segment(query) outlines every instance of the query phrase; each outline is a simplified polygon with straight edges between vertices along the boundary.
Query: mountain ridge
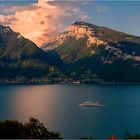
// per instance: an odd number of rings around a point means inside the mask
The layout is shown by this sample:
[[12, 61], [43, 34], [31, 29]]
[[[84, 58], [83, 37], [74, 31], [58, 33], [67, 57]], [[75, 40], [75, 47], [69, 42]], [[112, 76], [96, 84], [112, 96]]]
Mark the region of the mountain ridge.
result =
[[49, 69], [52, 68], [56, 69], [56, 66], [53, 66], [53, 65], [50, 60], [52, 58], [49, 56], [42, 50], [38, 47], [31, 41], [25, 38], [19, 33], [14, 32], [9, 26], [0, 26], [0, 78], [9, 78], [7, 79], [18, 77], [34, 78], [35, 77], [47, 76], [49, 73]]
[[[71, 25], [73, 26], [70, 26], [69, 31], [63, 33], [55, 37], [50, 38], [48, 43], [41, 48], [46, 51], [49, 50], [51, 50], [56, 48], [63, 44], [64, 41], [69, 39], [70, 37], [76, 40], [82, 39], [86, 39], [87, 36], [86, 44], [85, 45], [87, 48], [93, 46], [106, 46], [106, 49], [111, 49], [110, 44], [118, 45], [115, 47], [114, 47], [116, 50], [120, 48], [118, 47], [122, 45], [118, 42], [122, 43], [125, 41], [130, 41], [133, 43], [140, 43], [140, 37], [132, 36], [128, 34], [120, 32], [115, 31], [111, 29], [102, 26], [98, 26], [83, 22], [76, 22]], [[91, 53], [92, 54], [96, 53], [94, 51], [96, 50], [92, 50]], [[132, 52], [133, 54], [136, 52]]]
[[71, 72], [69, 72], [70, 76], [72, 75], [76, 78], [82, 79], [83, 80], [88, 79], [86, 80], [100, 79], [104, 81], [114, 81], [123, 82], [130, 81], [128, 82], [135, 81], [139, 81], [140, 73], [140, 37], [130, 35], [126, 33], [120, 32], [101, 26], [93, 25], [88, 23], [82, 22], [74, 22], [67, 31], [59, 35], [47, 40], [50, 40], [46, 43], [46, 47], [44, 46], [41, 48], [45, 51], [53, 51], [57, 53], [64, 62], [71, 65]]
[[[20, 79], [15, 82], [21, 81], [22, 83], [22, 79], [30, 79], [35, 82], [41, 81], [42, 82], [48, 83], [48, 81], [52, 82], [60, 82], [65, 83], [75, 81], [89, 82], [100, 83], [140, 83], [140, 37], [130, 35], [126, 33], [120, 32], [101, 26], [94, 25], [89, 23], [81, 22], [74, 22], [68, 29], [68, 30], [54, 37], [48, 38], [48, 41], [40, 49], [31, 41], [25, 38], [19, 33], [14, 32], [9, 26], [0, 26], [0, 78], [1, 78], [0, 82], [3, 82], [2, 78], [7, 80], [15, 78]], [[26, 80], [23, 82], [27, 82]]]

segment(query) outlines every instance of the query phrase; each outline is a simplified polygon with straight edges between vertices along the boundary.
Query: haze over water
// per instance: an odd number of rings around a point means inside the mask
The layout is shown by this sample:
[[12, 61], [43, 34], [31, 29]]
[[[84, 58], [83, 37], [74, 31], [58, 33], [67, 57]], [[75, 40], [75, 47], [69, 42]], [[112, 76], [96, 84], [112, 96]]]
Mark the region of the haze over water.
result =
[[[126, 86], [88, 85], [53, 85], [31, 86], [6, 86], [2, 85], [4, 86], [0, 86], [0, 104], [1, 102], [0, 111], [0, 120], [12, 119], [16, 119], [22, 121], [28, 121], [29, 117], [34, 117], [45, 123], [47, 127], [51, 130], [57, 130], [61, 133], [64, 138], [79, 138], [83, 136], [92, 136], [96, 138], [106, 138], [114, 133], [117, 136], [122, 138], [127, 130], [133, 133], [140, 133], [140, 101], [139, 103], [140, 95], [140, 86]], [[85, 101], [98, 101], [107, 106], [98, 108], [93, 107], [89, 108], [79, 106], [79, 102], [80, 103]]]

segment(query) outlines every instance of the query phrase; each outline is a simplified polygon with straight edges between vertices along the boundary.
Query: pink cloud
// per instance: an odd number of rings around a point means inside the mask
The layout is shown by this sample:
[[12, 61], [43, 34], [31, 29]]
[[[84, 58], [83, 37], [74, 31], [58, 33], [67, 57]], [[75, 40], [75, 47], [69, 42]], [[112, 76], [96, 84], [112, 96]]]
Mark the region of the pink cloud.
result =
[[68, 25], [77, 20], [86, 20], [88, 17], [81, 9], [75, 6], [71, 3], [66, 3], [64, 2], [61, 6], [61, 4], [49, 2], [46, 0], [39, 0], [37, 4], [25, 6], [17, 6], [5, 7], [0, 7], [0, 9], [2, 8], [6, 11], [7, 10], [14, 14], [10, 15], [0, 15], [0, 23], [2, 24], [11, 26], [14, 31], [19, 32], [25, 37], [31, 40], [37, 44], [39, 46], [46, 42], [48, 36], [49, 37], [55, 35], [61, 32], [66, 29]]

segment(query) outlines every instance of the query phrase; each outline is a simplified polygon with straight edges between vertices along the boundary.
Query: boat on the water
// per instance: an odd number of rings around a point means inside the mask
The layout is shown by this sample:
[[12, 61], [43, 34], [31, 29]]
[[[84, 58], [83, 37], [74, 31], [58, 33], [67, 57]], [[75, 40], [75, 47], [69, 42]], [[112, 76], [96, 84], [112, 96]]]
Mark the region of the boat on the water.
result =
[[80, 106], [91, 107], [103, 107], [105, 105], [103, 105], [98, 101], [93, 102], [89, 101], [84, 101], [86, 102], [83, 102], [79, 104]]

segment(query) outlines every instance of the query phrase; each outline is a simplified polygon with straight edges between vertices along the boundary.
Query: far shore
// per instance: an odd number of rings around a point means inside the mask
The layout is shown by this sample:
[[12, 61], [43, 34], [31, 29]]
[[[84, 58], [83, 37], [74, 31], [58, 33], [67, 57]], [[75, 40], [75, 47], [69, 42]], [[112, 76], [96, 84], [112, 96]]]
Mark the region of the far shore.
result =
[[93, 85], [91, 84], [96, 85], [140, 85], [140, 82], [116, 82], [112, 81], [114, 82], [97, 81], [82, 81], [78, 80], [64, 81], [50, 81], [52, 80], [48, 81], [31, 81], [33, 80], [19, 81], [12, 80], [2, 81], [1, 79], [0, 84], [1, 85], [52, 85], [52, 84], [56, 85], [60, 84], [58, 85], [67, 85], [71, 84], [76, 85], [82, 85], [82, 84], [86, 85], [90, 84]]

